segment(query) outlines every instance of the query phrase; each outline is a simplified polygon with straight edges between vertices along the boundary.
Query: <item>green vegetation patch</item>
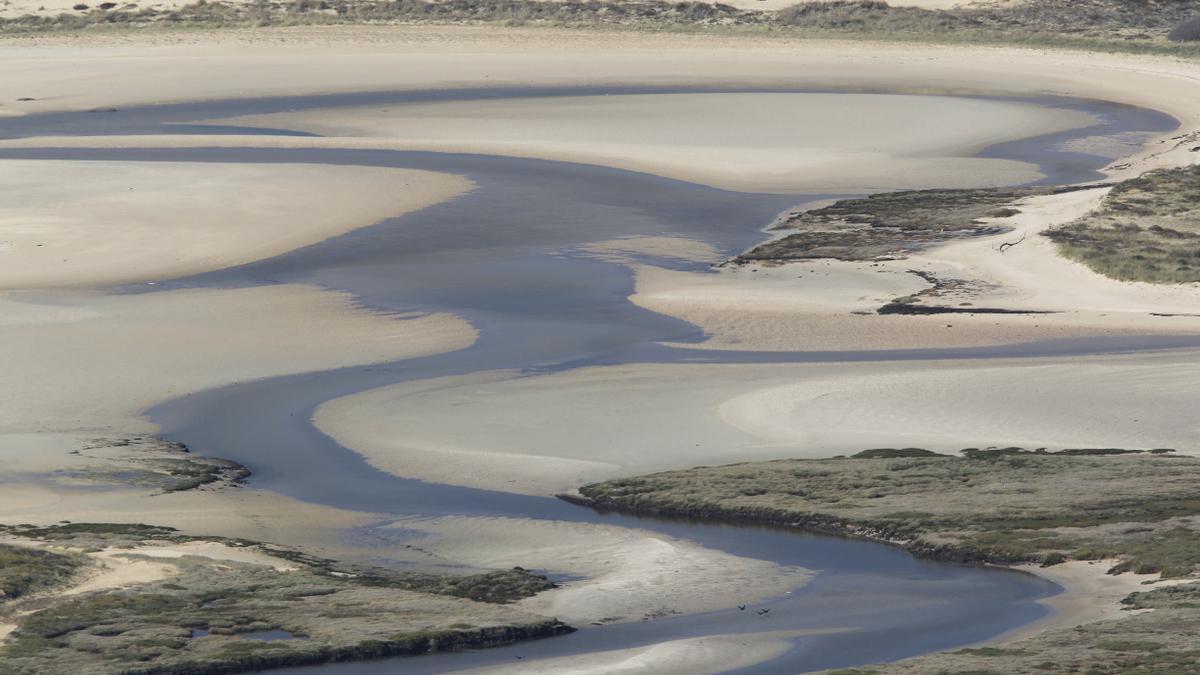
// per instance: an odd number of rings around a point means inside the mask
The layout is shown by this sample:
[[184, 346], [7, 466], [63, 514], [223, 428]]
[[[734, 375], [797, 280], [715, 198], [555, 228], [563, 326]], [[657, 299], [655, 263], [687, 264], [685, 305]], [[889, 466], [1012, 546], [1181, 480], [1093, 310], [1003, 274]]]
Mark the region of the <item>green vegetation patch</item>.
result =
[[1153, 171], [1115, 186], [1105, 198], [1098, 210], [1079, 220], [1046, 232], [1046, 236], [1056, 243], [1064, 256], [1081, 262], [1099, 273], [1120, 280], [1162, 283], [1200, 283], [1200, 165], [1183, 168]]
[[[282, 666], [493, 646], [571, 631], [567, 625], [503, 605], [553, 586], [545, 578], [521, 569], [458, 577], [383, 571], [351, 572], [328, 561], [298, 554], [289, 557], [296, 565], [289, 569], [196, 556], [158, 560], [177, 569], [170, 577], [132, 588], [63, 596], [46, 596], [9, 617], [19, 625], [0, 649], [0, 673], [82, 672], [103, 674], [232, 673]], [[121, 548], [157, 540], [190, 541], [171, 529], [137, 525], [63, 524], [52, 528], [10, 527], [9, 532], [52, 545], [102, 547], [119, 555]], [[71, 557], [13, 547], [23, 566]], [[280, 552], [271, 546], [214, 538], [196, 539], [220, 541], [231, 546], [255, 546], [275, 556]], [[32, 586], [27, 576], [15, 577], [24, 589]], [[0, 548], [0, 561], [8, 561], [9, 547]], [[7, 588], [9, 576], [0, 574]]]
[[772, 461], [668, 472], [584, 486], [580, 491], [588, 503], [599, 508], [780, 524], [823, 532], [864, 536], [900, 544], [920, 555], [962, 561], [1059, 563], [1069, 559], [1121, 558], [1114, 571], [1162, 572], [1166, 576], [1187, 577], [1200, 561], [1200, 528], [1193, 529], [1192, 517], [1200, 514], [1200, 500], [1194, 488], [1200, 478], [1200, 459], [1162, 453], [1103, 448], [1052, 452], [1014, 448], [965, 449], [961, 456], [935, 455], [919, 449], [865, 451], [851, 459]]
[[0, 544], [0, 602], [12, 600], [36, 591], [50, 588], [66, 581], [84, 565], [84, 560], [78, 556], [55, 553], [26, 547]]
[[[1200, 502], [1195, 487], [1200, 476], [1200, 460], [1161, 449], [1143, 451], [1114, 448], [1077, 448], [1054, 452], [1013, 447], [967, 448], [957, 456], [937, 455], [918, 449], [872, 449], [844, 459], [755, 462], [659, 473], [584, 486], [579, 501], [602, 509], [770, 524], [865, 537], [900, 545], [919, 555], [952, 561], [1005, 563], [1034, 562], [1052, 566], [1071, 560], [1120, 559], [1109, 574], [1161, 572], [1165, 577], [1194, 578], [1200, 558]], [[1132, 594], [1122, 602], [1129, 610], [1152, 610], [995, 646], [944, 652], [890, 664], [831, 672], [860, 675], [887, 673], [1000, 673], [1017, 675], [1135, 673], [1160, 675], [1200, 672], [1200, 583], [1186, 583]]]
[[545, 576], [536, 574], [519, 567], [511, 569], [465, 576], [433, 575], [411, 573], [365, 577], [362, 581], [379, 585], [470, 599], [475, 601], [502, 604], [511, 603], [555, 587]]
[[862, 198], [841, 200], [826, 207], [787, 214], [773, 229], [795, 231], [790, 234], [763, 244], [737, 257], [738, 262], [770, 261], [777, 262], [823, 258], [846, 260], [901, 259], [908, 254], [937, 244], [964, 238], [998, 234], [1009, 229], [997, 220], [1013, 216], [1019, 211], [1011, 205], [1028, 197], [1066, 192], [1078, 188], [1050, 188], [1038, 187], [918, 190], [881, 193]]

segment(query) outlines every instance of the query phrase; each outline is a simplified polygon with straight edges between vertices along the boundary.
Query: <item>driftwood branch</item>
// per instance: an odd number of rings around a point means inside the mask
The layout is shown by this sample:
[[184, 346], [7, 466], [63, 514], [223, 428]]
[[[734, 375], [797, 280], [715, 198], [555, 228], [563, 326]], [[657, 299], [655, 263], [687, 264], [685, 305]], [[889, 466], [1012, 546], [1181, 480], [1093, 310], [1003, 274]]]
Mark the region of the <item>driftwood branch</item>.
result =
[[1005, 242], [1001, 243], [998, 249], [999, 253], [1003, 253], [1007, 250], [1021, 243], [1025, 240], [1027, 236], [1027, 231], [1018, 240], [1011, 242]]

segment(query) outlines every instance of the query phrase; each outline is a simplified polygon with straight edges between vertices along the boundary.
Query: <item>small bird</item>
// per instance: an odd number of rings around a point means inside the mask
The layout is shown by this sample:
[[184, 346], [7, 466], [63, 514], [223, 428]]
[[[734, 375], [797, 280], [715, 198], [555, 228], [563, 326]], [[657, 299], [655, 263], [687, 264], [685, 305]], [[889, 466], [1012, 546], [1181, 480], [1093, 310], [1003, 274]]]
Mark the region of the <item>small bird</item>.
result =
[[770, 608], [766, 608], [759, 610], [757, 613], [760, 615], [764, 615], [770, 612]]
[[738, 609], [741, 611], [743, 611], [746, 609], [746, 605], [738, 605]]

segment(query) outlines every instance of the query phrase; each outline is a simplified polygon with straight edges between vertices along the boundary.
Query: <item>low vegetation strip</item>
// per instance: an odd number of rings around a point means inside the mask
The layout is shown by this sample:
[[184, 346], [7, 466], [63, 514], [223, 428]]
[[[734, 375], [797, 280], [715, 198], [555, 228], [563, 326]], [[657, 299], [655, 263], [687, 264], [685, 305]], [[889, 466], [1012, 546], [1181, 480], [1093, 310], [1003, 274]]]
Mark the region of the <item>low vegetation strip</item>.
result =
[[540, 0], [253, 0], [249, 2], [200, 1], [174, 8], [131, 2], [78, 3], [73, 12], [56, 14], [41, 12], [0, 20], [0, 32], [76, 30], [108, 26], [144, 27], [153, 26], [213, 27], [328, 24], [429, 23], [501, 23], [510, 25], [623, 26], [657, 29], [720, 28], [740, 27], [816, 37], [853, 37], [1013, 43], [1196, 55], [1200, 50], [1192, 46], [1194, 18], [1200, 11], [1195, 0], [1040, 0], [1019, 2], [971, 3], [948, 9], [893, 7], [877, 0], [838, 0], [802, 3], [778, 11], [741, 9], [718, 2], [566, 0], [561, 2]]
[[16, 599], [34, 592], [56, 586], [71, 578], [84, 564], [81, 556], [56, 553], [18, 546], [0, 545], [0, 603]]
[[785, 525], [819, 532], [861, 536], [900, 545], [920, 555], [951, 561], [1006, 563], [1037, 562], [1049, 564], [1070, 560], [1122, 559], [1116, 571], [1160, 572], [1169, 577], [1189, 577], [1200, 561], [1200, 498], [1194, 488], [1200, 477], [1200, 459], [1176, 456], [1166, 451], [1143, 452], [1112, 449], [1078, 449], [1052, 453], [1014, 448], [966, 449], [960, 456], [924, 455], [920, 449], [870, 451], [861, 457], [820, 460], [788, 460], [699, 468], [610, 481], [581, 487], [582, 501], [595, 508]]
[[1009, 230], [1002, 220], [1020, 212], [1015, 206], [1016, 202], [1031, 197], [1065, 193], [1096, 186], [1080, 187], [1053, 187], [953, 189], [916, 190], [880, 193], [863, 198], [840, 200], [826, 207], [786, 214], [772, 229], [787, 232], [785, 236], [765, 243], [737, 257], [736, 262], [785, 262], [807, 259], [829, 258], [854, 261], [902, 259], [911, 253], [942, 243], [966, 238], [998, 234]]
[[1116, 185], [1104, 199], [1099, 209], [1079, 220], [1047, 231], [1045, 235], [1055, 242], [1064, 256], [1081, 262], [1099, 273], [1120, 280], [1162, 283], [1200, 283], [1200, 164], [1182, 168], [1153, 171]]
[[[210, 537], [188, 537], [168, 528], [145, 525], [73, 523], [48, 527], [5, 526], [7, 536], [24, 538], [30, 545], [10, 548], [22, 557], [9, 557], [9, 547], [0, 548], [0, 581], [17, 580], [17, 588], [48, 588], [66, 572], [29, 579], [29, 562], [83, 559], [83, 555], [58, 552], [80, 550], [104, 553], [106, 566], [151, 563], [173, 569], [168, 575], [157, 574], [130, 588], [105, 588], [74, 595], [41, 594], [35, 604], [10, 609], [0, 601], [0, 622], [13, 622], [19, 626], [0, 646], [0, 673], [60, 673], [64, 672], [162, 674], [234, 673], [284, 666], [487, 647], [570, 632], [571, 628], [553, 619], [530, 614], [506, 604], [554, 586], [543, 577], [520, 569], [465, 576], [401, 573], [336, 565], [331, 561], [256, 542]], [[214, 557], [193, 551], [210, 551], [213, 544], [230, 554]], [[163, 547], [179, 546], [167, 557], [150, 555]]]

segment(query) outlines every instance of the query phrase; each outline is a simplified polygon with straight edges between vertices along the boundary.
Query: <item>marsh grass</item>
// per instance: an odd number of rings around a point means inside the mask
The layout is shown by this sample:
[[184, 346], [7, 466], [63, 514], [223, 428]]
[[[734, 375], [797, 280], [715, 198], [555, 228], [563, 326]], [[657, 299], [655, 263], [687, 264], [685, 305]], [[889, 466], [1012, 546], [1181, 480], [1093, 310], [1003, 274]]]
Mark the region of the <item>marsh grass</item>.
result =
[[701, 468], [616, 480], [584, 487], [579, 490], [597, 508], [783, 524], [818, 531], [866, 536], [902, 545], [916, 553], [944, 559], [1002, 562], [1059, 562], [1069, 559], [1122, 558], [1119, 570], [1161, 571], [1166, 576], [1187, 577], [1200, 562], [1200, 532], [1193, 531], [1191, 519], [1200, 515], [1200, 498], [1193, 487], [1200, 478], [1200, 459], [1110, 448], [1074, 449], [1058, 453], [1011, 448], [969, 449], [961, 456], [923, 456], [915, 450], [867, 451], [865, 459], [789, 460]]
[[[65, 596], [38, 597], [38, 604], [15, 616], [19, 626], [0, 650], [0, 672], [175, 673], [231, 673], [280, 666], [483, 647], [571, 631], [570, 627], [503, 605], [553, 586], [545, 578], [522, 569], [463, 576], [416, 574], [349, 567], [299, 553], [287, 557], [279, 549], [246, 541], [188, 537], [168, 528], [134, 525], [73, 523], [50, 527], [11, 527], [8, 532], [46, 545], [119, 551], [150, 541], [219, 541], [231, 546], [254, 547], [297, 564], [295, 570], [279, 571], [267, 566], [190, 556], [170, 560], [178, 574], [132, 588]], [[14, 558], [5, 546], [0, 549], [0, 582], [23, 589], [50, 587], [49, 563], [65, 556], [19, 547]], [[287, 630], [295, 639], [262, 642], [246, 635], [269, 630]], [[32, 580], [25, 572], [34, 564], [43, 575]], [[208, 635], [192, 637], [200, 629]], [[6, 575], [7, 569], [23, 574]]]
[[1064, 256], [1079, 261], [1101, 274], [1120, 280], [1159, 283], [1200, 283], [1200, 165], [1154, 171], [1115, 185], [1096, 211], [1074, 222], [1047, 231], [1045, 235], [1056, 243]]
[[0, 545], [0, 603], [16, 599], [34, 592], [50, 588], [65, 582], [84, 566], [84, 559], [80, 556], [57, 553], [17, 546]]
[[912, 190], [880, 193], [861, 198], [840, 200], [829, 206], [786, 214], [772, 229], [790, 232], [785, 236], [762, 244], [736, 258], [737, 262], [782, 262], [805, 259], [830, 258], [845, 260], [897, 259], [938, 244], [966, 238], [998, 234], [1009, 230], [1002, 220], [1020, 212], [1013, 203], [1029, 197], [1062, 193], [1080, 189], [1076, 187], [1033, 187], [1029, 188], [991, 188]]

